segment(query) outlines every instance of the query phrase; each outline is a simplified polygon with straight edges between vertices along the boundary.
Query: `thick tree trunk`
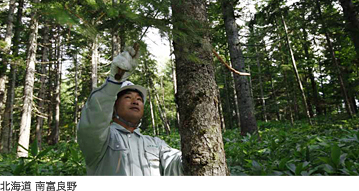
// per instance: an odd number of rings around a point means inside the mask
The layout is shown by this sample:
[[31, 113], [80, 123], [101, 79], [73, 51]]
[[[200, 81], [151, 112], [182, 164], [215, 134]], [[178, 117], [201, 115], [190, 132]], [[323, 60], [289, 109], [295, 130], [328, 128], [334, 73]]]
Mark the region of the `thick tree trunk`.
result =
[[92, 89], [93, 89], [97, 88], [97, 84], [98, 76], [97, 72], [99, 59], [99, 54], [98, 50], [99, 42], [99, 35], [96, 35], [96, 36], [92, 44], [92, 59], [91, 57], [92, 64], [91, 66], [92, 70], [91, 74], [92, 84]]
[[[235, 80], [237, 95], [239, 95], [239, 106], [240, 114], [241, 134], [245, 135], [248, 133], [252, 134], [254, 133], [258, 133], [258, 129], [255, 117], [253, 100], [250, 94], [250, 89], [248, 79], [246, 76], [241, 76], [235, 75]], [[235, 69], [239, 71], [245, 71], [245, 65], [243, 55], [240, 46], [237, 26], [235, 21], [234, 12], [233, 2], [229, 0], [222, 0], [222, 10], [224, 17], [225, 27], [230, 53], [231, 60], [233, 64]]]
[[346, 29], [349, 33], [351, 36], [357, 55], [358, 60], [359, 58], [359, 20], [358, 16], [359, 17], [357, 8], [355, 7], [352, 1], [353, 0], [339, 0], [341, 5], [343, 9], [344, 15], [345, 20], [346, 18]]
[[301, 96], [302, 98], [305, 111], [304, 111], [309, 123], [312, 125], [311, 117], [310, 114], [308, 106], [307, 101], [305, 94], [300, 77], [297, 69], [296, 62], [294, 56], [293, 49], [292, 51], [291, 45], [289, 39], [287, 27], [286, 23], [284, 19], [283, 15], [281, 15], [281, 19], [284, 27], [285, 33], [286, 41], [290, 54], [293, 68], [297, 82], [298, 87], [301, 93]]
[[322, 17], [322, 14], [320, 4], [318, 0], [316, 2], [317, 9], [319, 16], [320, 20], [321, 19], [324, 30], [325, 35], [327, 43], [332, 59], [333, 64], [336, 70], [336, 72], [339, 82], [341, 90], [342, 95], [344, 100], [345, 106], [345, 108], [349, 116], [352, 117], [353, 115], [353, 111], [351, 107], [351, 106], [347, 92], [343, 79], [341, 69], [340, 71], [340, 66], [336, 58], [336, 57], [332, 43], [328, 32], [326, 29], [326, 26]]
[[[37, 15], [37, 11], [33, 6], [31, 16], [30, 30], [29, 43], [27, 59], [26, 64], [26, 71], [24, 91], [24, 98], [22, 111], [23, 111], [20, 125], [19, 142], [18, 140], [19, 145], [17, 149], [17, 157], [27, 157], [29, 152], [25, 149], [28, 149], [30, 136], [31, 120], [32, 108], [33, 94], [35, 74], [36, 53], [37, 47], [38, 24]], [[39, 0], [33, 0], [35, 4], [39, 2]]]
[[178, 86], [178, 92], [176, 98], [178, 101], [181, 125], [180, 129], [182, 156], [185, 175], [227, 175], [228, 171], [226, 163], [222, 136], [219, 116], [217, 106], [217, 85], [216, 87], [214, 68], [211, 50], [212, 50], [209, 34], [209, 27], [205, 0], [189, 0], [185, 1], [179, 0], [172, 0], [173, 26], [173, 31], [174, 39], [173, 43], [176, 60], [176, 70]]

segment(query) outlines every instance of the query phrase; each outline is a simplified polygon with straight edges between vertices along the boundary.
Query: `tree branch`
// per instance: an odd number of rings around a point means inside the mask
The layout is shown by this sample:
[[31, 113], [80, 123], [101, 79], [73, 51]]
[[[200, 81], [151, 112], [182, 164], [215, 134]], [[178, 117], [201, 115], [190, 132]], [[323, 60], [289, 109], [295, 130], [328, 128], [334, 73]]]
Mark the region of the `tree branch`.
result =
[[220, 61], [220, 62], [226, 66], [229, 70], [236, 74], [243, 76], [250, 76], [250, 73], [240, 72], [236, 70], [230, 66], [219, 56], [217, 52], [213, 49], [212, 51], [215, 55]]

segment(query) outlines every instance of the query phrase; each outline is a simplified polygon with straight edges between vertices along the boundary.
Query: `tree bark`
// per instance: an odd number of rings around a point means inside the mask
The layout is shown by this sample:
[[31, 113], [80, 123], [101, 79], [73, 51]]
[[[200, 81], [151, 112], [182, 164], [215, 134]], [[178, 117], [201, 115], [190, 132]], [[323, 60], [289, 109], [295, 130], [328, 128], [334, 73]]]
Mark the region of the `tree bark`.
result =
[[255, 48], [256, 52], [258, 72], [259, 81], [261, 97], [262, 105], [263, 118], [266, 123], [267, 121], [267, 116], [266, 107], [266, 103], [265, 101], [263, 88], [262, 77], [261, 65], [259, 59], [259, 53], [257, 52], [257, 48]]
[[60, 114], [60, 104], [61, 102], [60, 98], [61, 92], [61, 78], [62, 58], [62, 42], [60, 30], [59, 26], [57, 30], [58, 31], [57, 35], [56, 46], [57, 49], [56, 54], [57, 59], [55, 67], [55, 76], [56, 74], [55, 83], [55, 110], [54, 123], [51, 131], [49, 145], [54, 145], [58, 143], [60, 138], [59, 135]]
[[[170, 52], [171, 52], [170, 59], [171, 67], [172, 71], [173, 87], [175, 96], [177, 93], [177, 85], [176, 70], [175, 65], [172, 58], [172, 53], [173, 51], [172, 46], [172, 42], [169, 38]], [[179, 129], [180, 125], [180, 118], [178, 110], [178, 105], [175, 99], [176, 111], [176, 128]]]
[[[248, 133], [252, 134], [254, 133], [258, 133], [258, 129], [255, 117], [253, 100], [250, 94], [250, 89], [248, 79], [246, 76], [235, 75], [236, 92], [239, 97], [240, 122], [241, 126], [241, 134], [245, 135]], [[235, 21], [234, 12], [233, 2], [229, 0], [222, 0], [222, 11], [224, 18], [225, 28], [227, 36], [227, 40], [230, 52], [230, 57], [235, 69], [238, 71], [245, 71], [245, 65], [243, 56], [240, 45], [237, 26]]]
[[[16, 60], [12, 62], [10, 71], [9, 86], [7, 94], [6, 106], [4, 114], [4, 118], [2, 126], [2, 135], [1, 140], [2, 140], [1, 144], [2, 148], [1, 147], [0, 151], [4, 153], [8, 153], [11, 151], [13, 142], [13, 116], [15, 92], [16, 78], [17, 68], [17, 64], [18, 66], [20, 61]], [[20, 34], [21, 22], [23, 10], [23, 6], [24, 2], [23, 0], [19, 0], [16, 23], [15, 26], [15, 31], [13, 44], [12, 49], [14, 57], [18, 56], [19, 49], [18, 45], [19, 45]]]
[[173, 24], [173, 32], [174, 38], [173, 43], [176, 62], [176, 70], [178, 90], [176, 98], [178, 101], [181, 125], [180, 129], [182, 157], [185, 175], [227, 175], [228, 171], [226, 163], [217, 104], [217, 91], [212, 54], [212, 50], [209, 33], [210, 29], [207, 15], [206, 0], [189, 0], [185, 1], [179, 0], [171, 0]]
[[92, 71], [91, 75], [92, 83], [92, 89], [98, 88], [97, 87], [97, 83], [98, 77], [97, 72], [99, 57], [98, 47], [99, 45], [99, 35], [96, 35], [96, 36], [92, 44], [92, 59], [91, 57], [92, 63]]
[[347, 92], [343, 79], [341, 69], [340, 71], [340, 66], [337, 60], [333, 47], [328, 31], [326, 30], [326, 26], [322, 17], [322, 14], [320, 4], [318, 0], [316, 2], [317, 9], [319, 16], [319, 17], [322, 22], [327, 43], [332, 59], [333, 64], [336, 70], [336, 72], [339, 82], [341, 90], [342, 95], [344, 100], [345, 106], [345, 108], [349, 116], [349, 117], [353, 117], [353, 113]]
[[15, 4], [16, 0], [10, 0], [9, 3], [9, 9], [7, 17], [5, 37], [5, 47], [3, 48], [3, 52], [0, 52], [0, 56], [2, 57], [3, 64], [0, 64], [0, 124], [1, 122], [4, 98], [5, 98], [6, 75], [5, 75], [9, 61], [8, 56], [9, 58], [11, 48], [13, 32], [13, 27]]
[[[40, 78], [40, 90], [38, 96], [40, 98], [39, 102], [38, 109], [40, 113], [37, 117], [36, 132], [36, 138], [38, 146], [38, 149], [41, 150], [42, 146], [42, 132], [44, 117], [45, 116], [41, 114], [45, 111], [44, 104], [46, 90], [45, 87], [46, 73], [47, 73], [45, 64], [41, 64], [41, 74], [42, 74]], [[48, 57], [49, 45], [49, 37], [48, 32], [49, 34], [49, 28], [46, 22], [44, 24], [43, 39], [42, 48], [43, 46], [42, 53], [42, 62], [47, 62], [49, 61]]]
[[79, 108], [78, 105], [78, 56], [78, 51], [76, 47], [76, 49], [74, 58], [75, 70], [75, 82], [74, 103], [75, 110], [74, 115], [74, 121], [75, 125], [74, 127], [73, 134], [75, 138], [74, 140], [76, 143], [77, 139], [77, 129]]
[[287, 45], [290, 53], [291, 59], [291, 61], [295, 75], [297, 82], [298, 87], [301, 93], [301, 96], [302, 98], [305, 111], [304, 111], [308, 120], [308, 122], [312, 125], [311, 117], [310, 114], [307, 101], [305, 94], [300, 77], [298, 71], [296, 64], [296, 61], [294, 55], [289, 39], [287, 27], [285, 20], [283, 15], [281, 15], [281, 19], [284, 27], [286, 40]]
[[[29, 40], [29, 44], [26, 65], [26, 71], [24, 91], [24, 98], [21, 121], [20, 125], [19, 142], [18, 140], [19, 145], [17, 149], [17, 157], [28, 157], [28, 151], [25, 149], [28, 149], [30, 136], [31, 120], [32, 108], [33, 94], [35, 74], [36, 53], [37, 49], [38, 22], [37, 17], [37, 11], [33, 6], [31, 13], [30, 33]], [[33, 0], [35, 4], [41, 2], [38, 0]]]
[[[167, 135], [169, 135], [171, 132], [167, 117], [164, 110], [161, 106], [162, 105], [164, 105], [160, 103], [160, 99], [157, 93], [155, 91], [155, 98], [157, 105], [158, 110], [160, 115], [160, 117], [163, 123], [163, 125]], [[154, 87], [153, 85], [152, 87]]]
[[346, 29], [349, 33], [351, 36], [356, 52], [358, 60], [359, 58], [359, 35], [358, 37], [359, 31], [359, 26], [358, 11], [355, 7], [352, 1], [353, 0], [339, 0], [344, 12], [344, 17], [347, 23], [346, 24]]

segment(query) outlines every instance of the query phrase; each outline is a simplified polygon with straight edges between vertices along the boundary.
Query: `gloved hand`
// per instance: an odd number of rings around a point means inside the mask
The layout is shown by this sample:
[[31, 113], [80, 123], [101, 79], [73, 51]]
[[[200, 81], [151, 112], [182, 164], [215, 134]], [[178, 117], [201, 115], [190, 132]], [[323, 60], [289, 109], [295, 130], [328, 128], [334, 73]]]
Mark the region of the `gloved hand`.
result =
[[135, 50], [133, 47], [126, 47], [125, 51], [116, 56], [113, 60], [111, 64], [110, 76], [110, 80], [113, 80], [118, 82], [122, 82], [126, 80], [131, 74], [135, 69], [137, 66], [137, 59], [139, 55], [138, 50], [139, 47], [137, 43], [135, 43], [134, 48], [135, 46]]

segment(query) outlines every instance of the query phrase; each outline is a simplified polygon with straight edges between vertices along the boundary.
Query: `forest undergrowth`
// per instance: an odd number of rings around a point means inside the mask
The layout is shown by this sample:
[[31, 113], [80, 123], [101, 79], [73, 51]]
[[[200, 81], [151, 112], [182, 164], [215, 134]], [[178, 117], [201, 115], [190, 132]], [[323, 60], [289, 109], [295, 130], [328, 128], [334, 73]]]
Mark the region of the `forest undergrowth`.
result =
[[[240, 136], [240, 129], [227, 129], [223, 135], [227, 162], [231, 175], [270, 175], [275, 176], [282, 175], [286, 176], [291, 175], [305, 176], [312, 175], [359, 175], [359, 118], [347, 119], [337, 116], [324, 116], [315, 119], [315, 123], [312, 127], [306, 121], [298, 121], [292, 125], [290, 123], [278, 121], [268, 122], [258, 122], [260, 139], [255, 135]], [[86, 175], [85, 161], [77, 143], [73, 141], [62, 141], [58, 144], [54, 146], [43, 145], [43, 150], [39, 151], [35, 140], [29, 148], [29, 158], [16, 158], [15, 150], [10, 154], [0, 156], [0, 175]], [[180, 150], [180, 137], [178, 132], [174, 131], [169, 135], [160, 135], [159, 137], [163, 139], [171, 146]], [[145, 134], [151, 134], [148, 132], [142, 132]]]

